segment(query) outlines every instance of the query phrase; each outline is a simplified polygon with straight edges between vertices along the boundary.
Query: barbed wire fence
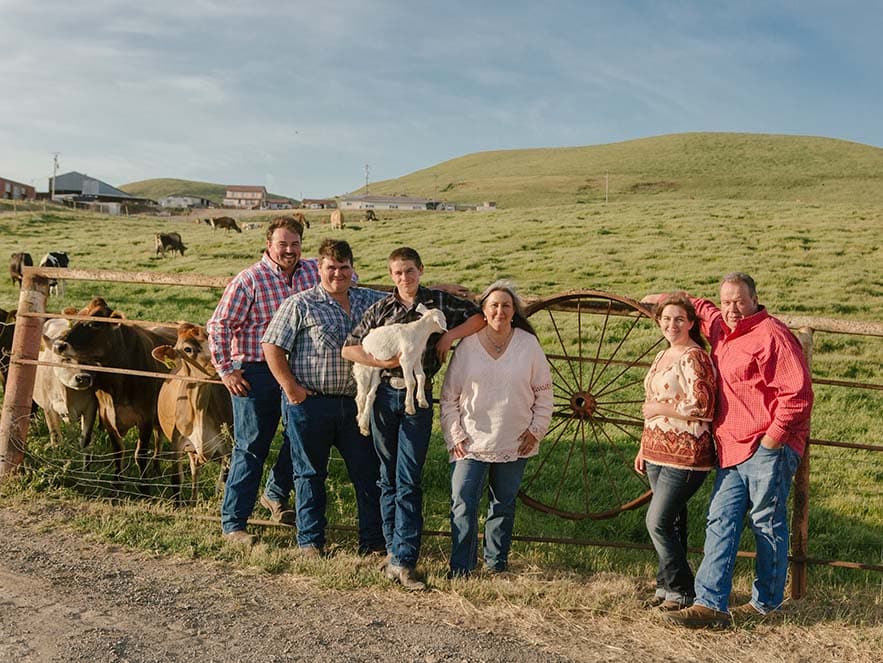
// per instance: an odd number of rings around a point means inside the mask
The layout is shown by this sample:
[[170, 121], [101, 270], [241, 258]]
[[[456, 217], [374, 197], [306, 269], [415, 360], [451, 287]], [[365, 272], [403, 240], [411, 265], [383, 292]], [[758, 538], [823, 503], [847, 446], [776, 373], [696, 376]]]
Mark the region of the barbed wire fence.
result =
[[[54, 446], [50, 443], [44, 416], [39, 412], [28, 414], [32, 434], [22, 446], [24, 453], [23, 468], [32, 484], [38, 487], [62, 487], [94, 499], [146, 501], [164, 505], [194, 502], [198, 511], [216, 513], [221, 497], [217, 486], [219, 463], [210, 462], [199, 471], [196, 496], [190, 495], [190, 469], [188, 460], [165, 448], [153, 450], [148, 472], [142, 475], [135, 461], [133, 435], [127, 435], [121, 472], [115, 467], [119, 456], [111, 450], [108, 436], [102, 432], [96, 433], [90, 446], [84, 450], [79, 447], [79, 432], [76, 426], [67, 425], [61, 444]], [[863, 507], [870, 513], [879, 513], [883, 504], [883, 465], [880, 454], [882, 446], [827, 440], [815, 440], [812, 446], [812, 483], [814, 492], [831, 494], [848, 491], [852, 507], [859, 513]], [[826, 557], [837, 558], [846, 553], [861, 561], [847, 562], [825, 559], [807, 560], [811, 563], [826, 563], [830, 566], [883, 570], [883, 545], [879, 533], [863, 525], [857, 516], [843, 526], [867, 529], [867, 542], [853, 540], [848, 551], [839, 549], [837, 531], [826, 532], [826, 522], [816, 519], [810, 536]], [[883, 389], [881, 385], [834, 379], [820, 379], [815, 382], [823, 388], [863, 388], [872, 393], [868, 400], [873, 408]], [[330, 473], [339, 479], [342, 492], [347, 488], [344, 463], [337, 454], [332, 454]], [[436, 513], [445, 513], [449, 507], [447, 499], [430, 493], [426, 509]], [[845, 477], [858, 470], [869, 477], [859, 485], [846, 483]], [[7, 350], [0, 354], [0, 366], [15, 361]], [[339, 522], [343, 529], [352, 529], [356, 523], [353, 509], [352, 520]], [[128, 321], [135, 325], [153, 325], [162, 323]], [[0, 331], [11, 329], [11, 322], [3, 322]], [[582, 543], [572, 539], [557, 539], [564, 543]], [[167, 374], [142, 379], [168, 379]], [[178, 462], [183, 463], [183, 477], [179, 477]], [[329, 493], [329, 504], [340, 496]], [[624, 544], [649, 549], [650, 545]], [[20, 419], [12, 423], [17, 427], [25, 422]], [[520, 538], [531, 541], [537, 537], [525, 536]], [[587, 545], [600, 545], [596, 542], [581, 542]]]

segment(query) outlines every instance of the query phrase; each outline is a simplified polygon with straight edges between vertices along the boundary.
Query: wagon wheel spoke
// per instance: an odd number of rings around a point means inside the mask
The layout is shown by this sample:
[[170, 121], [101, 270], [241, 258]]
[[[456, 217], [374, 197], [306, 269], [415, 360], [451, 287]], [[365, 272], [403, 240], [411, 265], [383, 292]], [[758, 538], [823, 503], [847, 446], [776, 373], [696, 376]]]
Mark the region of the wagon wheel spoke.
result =
[[[574, 369], [573, 362], [567, 351], [567, 346], [561, 336], [560, 330], [553, 314], [551, 310], [548, 310], [549, 318], [554, 328], [558, 340], [559, 346], [570, 369], [576, 386], [574, 388], [579, 388], [579, 379], [576, 374]], [[556, 372], [564, 379], [564, 377], [556, 368]]]
[[[597, 375], [597, 379], [589, 385], [589, 389], [602, 394], [604, 387], [600, 388], [596, 387], [597, 382], [601, 380], [608, 368], [616, 362], [617, 355], [638, 323], [640, 319], [639, 317], [634, 317], [631, 325], [626, 333], [619, 341], [617, 345], [607, 358]], [[636, 360], [627, 362], [624, 368], [615, 376], [607, 381], [605, 387], [614, 382], [621, 375], [630, 368], [634, 366], [640, 358]], [[609, 311], [606, 317], [610, 316]]]
[[646, 309], [633, 300], [597, 291], [576, 291], [534, 302], [529, 308], [528, 315], [546, 352], [553, 378], [553, 421], [536, 457], [528, 466], [520, 494], [521, 499], [531, 507], [570, 519], [607, 518], [642, 504], [648, 497], [646, 481], [633, 470], [633, 460], [639, 445], [642, 424], [643, 381], [647, 366], [646, 359], [662, 340]]
[[536, 467], [532, 469], [530, 477], [522, 480], [521, 491], [527, 491], [535, 479], [540, 476], [546, 463], [553, 455], [564, 435], [571, 420], [569, 417], [561, 420], [563, 422], [560, 426], [560, 430], [551, 443], [546, 442], [540, 447], [539, 460]]
[[603, 320], [603, 325], [599, 335], [594, 358], [595, 362], [592, 362], [592, 371], [589, 383], [591, 385], [595, 383], [595, 376], [596, 368], [599, 364], [601, 351], [605, 338], [612, 302], [608, 302], [607, 310]]
[[[659, 338], [655, 344], [649, 347], [639, 356], [632, 361], [626, 363], [620, 372], [608, 381], [604, 386], [597, 389], [598, 396], [608, 393], [609, 388], [623, 375], [630, 369], [634, 368], [655, 348], [661, 343], [663, 339]], [[621, 345], [617, 347], [617, 352], [618, 352]]]

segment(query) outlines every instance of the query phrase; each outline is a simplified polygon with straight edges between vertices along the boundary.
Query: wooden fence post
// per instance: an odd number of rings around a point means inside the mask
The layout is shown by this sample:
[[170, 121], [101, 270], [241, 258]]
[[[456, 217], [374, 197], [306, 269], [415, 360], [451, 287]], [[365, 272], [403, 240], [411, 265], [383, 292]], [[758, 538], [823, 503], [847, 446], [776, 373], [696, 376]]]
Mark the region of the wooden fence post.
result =
[[[790, 595], [792, 599], [800, 599], [806, 594], [807, 586], [807, 570], [809, 511], [809, 488], [810, 446], [807, 440], [806, 450], [795, 474], [793, 490], [793, 504], [791, 528], [791, 554], [792, 558]], [[800, 342], [809, 367], [812, 365], [813, 339], [813, 329], [808, 327], [801, 327], [796, 334]]]
[[24, 459], [36, 371], [36, 365], [18, 363], [18, 359], [37, 360], [39, 352], [44, 319], [20, 316], [18, 314], [33, 312], [44, 312], [48, 291], [48, 279], [32, 275], [34, 267], [23, 268], [23, 276], [2, 410], [0, 414], [0, 480], [14, 474]]

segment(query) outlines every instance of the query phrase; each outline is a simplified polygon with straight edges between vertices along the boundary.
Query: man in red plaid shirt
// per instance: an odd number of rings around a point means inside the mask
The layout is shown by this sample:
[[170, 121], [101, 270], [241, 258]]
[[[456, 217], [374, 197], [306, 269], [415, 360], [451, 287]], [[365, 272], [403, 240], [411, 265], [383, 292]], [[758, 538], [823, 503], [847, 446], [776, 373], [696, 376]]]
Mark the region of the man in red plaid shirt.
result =
[[[253, 539], [246, 531], [247, 522], [253, 510], [265, 462], [281, 416], [281, 392], [265, 361], [260, 341], [273, 315], [285, 299], [320, 282], [316, 259], [301, 259], [303, 226], [295, 217], [274, 218], [268, 227], [266, 249], [260, 261], [239, 273], [227, 286], [213, 314], [206, 325], [213, 362], [221, 379], [232, 395], [235, 442], [221, 510], [222, 530], [227, 541], [251, 545]], [[269, 475], [261, 501], [275, 520], [294, 524], [295, 512], [289, 508], [288, 500], [293, 484], [289, 442], [283, 431], [283, 442], [276, 462]]]

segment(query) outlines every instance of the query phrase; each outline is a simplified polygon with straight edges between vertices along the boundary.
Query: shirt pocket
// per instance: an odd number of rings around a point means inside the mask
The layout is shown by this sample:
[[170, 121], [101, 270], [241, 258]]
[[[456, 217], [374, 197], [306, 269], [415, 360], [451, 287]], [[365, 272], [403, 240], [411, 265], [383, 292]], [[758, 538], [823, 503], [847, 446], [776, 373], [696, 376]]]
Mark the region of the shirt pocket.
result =
[[315, 315], [310, 315], [305, 318], [304, 324], [310, 337], [311, 341], [315, 347], [327, 350], [333, 350], [338, 349], [343, 346], [344, 337], [338, 338], [339, 332], [337, 326], [327, 321], [320, 320]]

